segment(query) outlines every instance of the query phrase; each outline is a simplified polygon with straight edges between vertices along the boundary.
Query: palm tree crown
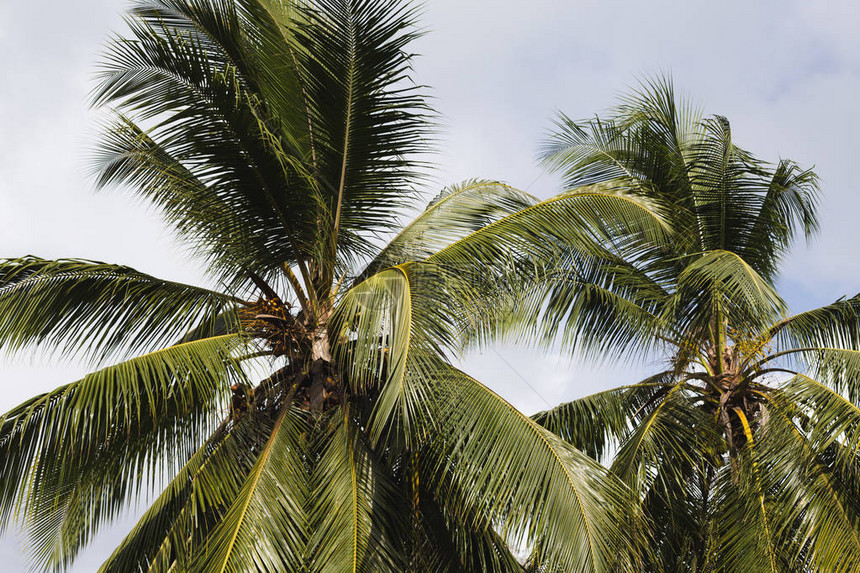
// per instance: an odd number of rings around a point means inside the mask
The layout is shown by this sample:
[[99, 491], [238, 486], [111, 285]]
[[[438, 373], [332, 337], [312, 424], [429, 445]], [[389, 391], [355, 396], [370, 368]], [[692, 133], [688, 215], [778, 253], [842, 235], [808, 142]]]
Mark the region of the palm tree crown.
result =
[[533, 548], [535, 562], [569, 571], [622, 569], [636, 559], [628, 488], [600, 465], [530, 419], [449, 362], [466, 344], [479, 343], [519, 323], [511, 303], [559, 251], [598, 264], [608, 244], [663, 244], [668, 227], [649, 202], [594, 186], [542, 202], [500, 183], [473, 180], [444, 191], [382, 247], [410, 200], [421, 167], [413, 156], [425, 149], [430, 111], [410, 76], [414, 10], [389, 0], [138, 0], [128, 17], [129, 35], [112, 39], [102, 64], [94, 103], [113, 110], [96, 156], [98, 185], [122, 184], [157, 209], [193, 255], [204, 261], [215, 290], [171, 282], [119, 265], [72, 259], [13, 258], [0, 262], [0, 346], [8, 351], [55, 347], [64, 355], [92, 360], [94, 373], [29, 400], [0, 417], [0, 524], [17, 515], [27, 528], [34, 562], [42, 569], [64, 569], [102, 524], [150, 485], [164, 488], [101, 571], [519, 571], [507, 544], [513, 539]]
[[532, 300], [532, 311], [543, 314], [543, 336], [551, 337], [560, 326], [563, 340], [577, 351], [592, 355], [665, 356], [665, 369], [640, 383], [590, 396], [537, 415], [534, 419], [593, 456], [610, 462], [613, 473], [634, 489], [654, 541], [647, 570], [692, 571], [852, 571], [860, 565], [860, 350], [860, 296], [791, 316], [774, 287], [780, 262], [797, 234], [809, 237], [816, 231], [817, 177], [787, 159], [768, 165], [734, 144], [729, 122], [721, 116], [706, 116], [675, 96], [670, 80], [653, 80], [623, 101], [611, 117], [578, 122], [562, 117], [544, 152], [546, 164], [562, 173], [570, 187], [599, 186], [650, 200], [672, 225], [672, 240], [658, 245], [610, 245], [603, 259], [582, 260], [575, 253], [560, 261], [555, 278]]

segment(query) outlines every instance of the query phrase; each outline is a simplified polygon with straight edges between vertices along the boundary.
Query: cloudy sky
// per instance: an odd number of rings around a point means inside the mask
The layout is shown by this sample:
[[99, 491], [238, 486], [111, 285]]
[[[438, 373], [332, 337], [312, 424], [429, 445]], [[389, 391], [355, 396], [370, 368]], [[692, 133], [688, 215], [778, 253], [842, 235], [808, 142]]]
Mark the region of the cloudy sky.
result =
[[[500, 179], [545, 197], [558, 190], [558, 182], [535, 166], [535, 152], [557, 110], [581, 118], [601, 112], [644, 75], [670, 71], [679, 87], [711, 112], [727, 116], [732, 122], [735, 141], [768, 160], [787, 156], [807, 166], [815, 164], [824, 191], [822, 234], [811, 246], [800, 244], [786, 264], [780, 287], [795, 309], [809, 308], [860, 291], [859, 226], [860, 194], [855, 184], [860, 120], [857, 103], [860, 92], [860, 4], [852, 2], [730, 1], [725, 2], [532, 0], [526, 4], [494, 0], [428, 0], [422, 22], [430, 32], [417, 43], [416, 81], [430, 86], [443, 122], [435, 188], [473, 176]], [[86, 148], [93, 139], [94, 117], [86, 105], [95, 60], [110, 30], [121, 29], [124, 1], [86, 0], [39, 2], [1, 0], [0, 13], [0, 256], [80, 257], [127, 264], [164, 278], [201, 283], [199, 268], [185, 260], [156, 217], [121, 192], [93, 194], [86, 172]], [[556, 354], [523, 350], [511, 345], [468, 357], [465, 367], [527, 413], [631, 379], [648, 364], [630, 368], [588, 367]], [[21, 360], [0, 362], [0, 412], [31, 395], [75, 379], [85, 371], [81, 365]], [[81, 557], [73, 571], [93, 571], [129, 527], [129, 519], [106, 531]], [[18, 538], [9, 534], [0, 540], [0, 570], [25, 570]]]

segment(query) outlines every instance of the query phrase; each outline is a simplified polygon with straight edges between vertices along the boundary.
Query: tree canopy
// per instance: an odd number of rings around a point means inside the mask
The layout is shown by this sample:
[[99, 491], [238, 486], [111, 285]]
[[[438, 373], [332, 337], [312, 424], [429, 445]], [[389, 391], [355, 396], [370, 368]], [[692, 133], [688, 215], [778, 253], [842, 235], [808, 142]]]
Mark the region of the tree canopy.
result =
[[544, 151], [545, 164], [562, 173], [569, 187], [601, 185], [654, 202], [672, 226], [672, 241], [633, 250], [615, 249], [612, 256], [583, 262], [574, 252], [557, 267], [557, 277], [536, 294], [531, 307], [545, 318], [536, 333], [550, 337], [560, 328], [563, 341], [574, 351], [611, 357], [662, 357], [664, 368], [643, 381], [571, 402], [535, 416], [537, 421], [580, 449], [609, 464], [613, 473], [637, 493], [639, 512], [654, 542], [646, 570], [702, 571], [852, 571], [860, 565], [860, 484], [858, 480], [860, 297], [844, 298], [818, 309], [791, 315], [775, 287], [780, 264], [797, 236], [809, 238], [817, 229], [818, 180], [814, 172], [785, 159], [770, 165], [734, 143], [728, 119], [705, 115], [675, 94], [670, 79], [654, 79], [623, 100], [611, 116], [580, 122], [562, 116]]
[[141, 0], [128, 12], [128, 34], [111, 39], [101, 63], [94, 104], [111, 111], [94, 159], [98, 186], [121, 187], [156, 208], [191, 255], [204, 262], [213, 289], [166, 281], [114, 263], [28, 256], [0, 260], [0, 349], [12, 353], [37, 348], [91, 362], [93, 373], [27, 401], [0, 417], [0, 524], [23, 523], [34, 563], [41, 570], [63, 570], [104, 524], [150, 487], [162, 490], [100, 571], [520, 571], [509, 544], [531, 547], [540, 564], [564, 570], [617, 570], [638, 562], [641, 542], [633, 522], [631, 490], [604, 467], [529, 418], [451, 363], [463, 349], [517, 330], [519, 302], [562, 252], [597, 262], [610, 244], [663, 243], [670, 229], [649, 201], [595, 185], [543, 201], [498, 182], [477, 180], [448, 187], [402, 228], [399, 221], [415, 201], [433, 116], [420, 87], [412, 82], [408, 44], [416, 35], [414, 7], [389, 0]]

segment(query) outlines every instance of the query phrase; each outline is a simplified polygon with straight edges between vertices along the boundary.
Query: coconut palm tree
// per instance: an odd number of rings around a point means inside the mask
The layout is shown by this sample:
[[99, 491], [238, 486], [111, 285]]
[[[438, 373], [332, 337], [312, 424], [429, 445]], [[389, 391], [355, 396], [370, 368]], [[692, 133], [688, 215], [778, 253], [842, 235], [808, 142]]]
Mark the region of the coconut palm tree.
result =
[[670, 79], [656, 79], [645, 83], [606, 117], [578, 122], [562, 116], [542, 155], [549, 167], [561, 173], [571, 188], [596, 185], [641, 197], [665, 213], [674, 231], [672, 242], [651, 248], [617, 249], [603, 259], [582, 260], [575, 252], [560, 264], [555, 277], [531, 302], [532, 312], [542, 312], [543, 323], [532, 327], [538, 336], [559, 338], [574, 351], [590, 356], [638, 358], [665, 366], [641, 382], [589, 396], [536, 415], [534, 419], [578, 448], [609, 464], [614, 474], [634, 490], [653, 539], [648, 571], [857, 571], [860, 563], [860, 295], [793, 315], [775, 289], [780, 263], [798, 234], [809, 238], [817, 229], [817, 175], [786, 159], [771, 165], [734, 144], [729, 122], [721, 116], [707, 116], [675, 94]]
[[444, 190], [404, 228], [397, 221], [413, 207], [432, 114], [410, 76], [415, 9], [387, 0], [140, 0], [128, 14], [128, 33], [111, 40], [100, 69], [94, 104], [111, 110], [95, 157], [98, 186], [121, 185], [155, 208], [205, 270], [212, 289], [163, 280], [125, 266], [77, 259], [48, 260], [31, 256], [0, 261], [0, 345], [8, 354], [35, 348], [93, 364], [93, 373], [25, 402], [0, 417], [0, 523], [22, 522], [36, 567], [63, 570], [95, 533], [133, 501], [154, 490], [149, 508], [101, 568], [101, 572], [158, 571], [519, 571], [509, 544], [531, 548], [541, 562], [565, 571], [618, 570], [638, 559], [628, 488], [597, 463], [533, 421], [451, 363], [464, 348], [485, 342], [517, 325], [513, 304], [558, 252], [602, 261], [606, 244], [660, 244], [668, 226], [648, 202], [597, 187], [541, 202], [500, 182], [472, 181]]

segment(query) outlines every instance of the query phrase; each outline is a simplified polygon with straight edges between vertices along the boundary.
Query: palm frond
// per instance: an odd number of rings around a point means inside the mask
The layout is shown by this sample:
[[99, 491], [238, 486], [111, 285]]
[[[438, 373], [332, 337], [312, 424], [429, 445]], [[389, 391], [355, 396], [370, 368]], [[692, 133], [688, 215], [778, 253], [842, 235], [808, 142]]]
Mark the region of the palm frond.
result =
[[[628, 490], [601, 466], [519, 412], [479, 382], [451, 368], [446, 383], [448, 390], [437, 398], [442, 403], [430, 447], [440, 454], [438, 472], [450, 473], [457, 486], [456, 490], [443, 488], [441, 492], [451, 503], [462, 503], [495, 511], [500, 533], [506, 537], [524, 539], [534, 546], [541, 562], [551, 569], [607, 571], [625, 567], [636, 561], [636, 542], [630, 539], [630, 521], [624, 513], [631, 503]], [[632, 549], [633, 555], [622, 553]], [[442, 380], [435, 387], [442, 389]]]
[[[786, 470], [779, 481], [786, 494], [780, 504], [794, 513], [795, 537], [804, 540], [802, 554], [796, 558], [807, 560], [812, 570], [841, 572], [854, 570], [860, 562], [860, 514], [853, 503], [858, 489], [856, 484], [839, 482], [838, 475], [821, 454], [832, 445], [833, 438], [840, 433], [829, 436], [822, 434], [826, 429], [835, 430], [833, 423], [848, 430], [846, 448], [848, 452], [841, 459], [846, 461], [857, 455], [859, 410], [819, 383], [809, 378], [798, 376], [784, 387], [784, 393], [774, 401], [770, 411], [774, 419], [769, 421], [765, 439], [777, 442], [770, 454], [782, 456], [787, 461], [768, 464], [769, 471], [777, 473]], [[811, 415], [812, 431], [805, 432], [795, 423], [793, 408], [801, 404]]]
[[[283, 224], [269, 208], [265, 197], [260, 197], [256, 174], [240, 172], [241, 166], [229, 165], [224, 168], [197, 164], [196, 155], [201, 154], [219, 156], [228, 152], [205, 148], [206, 139], [192, 135], [193, 142], [172, 140], [143, 129], [125, 116], [119, 115], [106, 126], [94, 159], [98, 186], [126, 185], [155, 206], [191, 252], [207, 263], [215, 277], [234, 288], [239, 288], [248, 283], [244, 271], [249, 268], [271, 281], [281, 263], [301, 261], [303, 251], [297, 238], [285, 239]], [[252, 191], [243, 192], [248, 185], [255, 187]], [[224, 140], [219, 140], [214, 144], [225, 146]], [[172, 145], [166, 145], [162, 139], [168, 139]], [[292, 211], [301, 216], [304, 210]]]
[[356, 280], [360, 280], [387, 267], [413, 261], [421, 261], [433, 255], [436, 251], [500, 218], [517, 212], [537, 202], [535, 198], [503, 183], [481, 180], [470, 180], [444, 189], [427, 205], [426, 209], [401, 230], [374, 258]]
[[695, 194], [695, 211], [699, 225], [698, 231], [701, 249], [705, 251], [721, 250], [742, 253], [745, 249], [758, 255], [747, 261], [761, 274], [764, 270], [755, 267], [755, 263], [767, 253], [762, 252], [766, 245], [752, 245], [750, 241], [757, 214], [761, 211], [767, 188], [759, 172], [759, 165], [751, 155], [734, 144], [729, 120], [721, 116], [712, 116], [702, 121], [704, 134], [701, 140], [692, 146], [693, 158], [690, 162], [689, 178]]
[[214, 424], [218, 406], [224, 406], [231, 383], [244, 383], [244, 373], [233, 355], [247, 343], [238, 335], [226, 335], [172, 346], [89, 374], [85, 378], [29, 400], [0, 417], [0, 446], [3, 481], [0, 491], [0, 509], [5, 523], [10, 523], [13, 511], [27, 522], [40, 524], [38, 535], [31, 544], [38, 561], [45, 566], [64, 567], [106, 519], [110, 519], [144, 484], [152, 485], [159, 468], [168, 469], [179, 460], [187, 459]]
[[339, 335], [339, 342], [334, 349], [334, 357], [341, 365], [351, 387], [360, 394], [375, 388], [380, 394], [370, 424], [370, 432], [374, 441], [378, 441], [396, 419], [402, 438], [411, 439], [415, 436], [418, 417], [422, 415], [425, 388], [421, 383], [413, 384], [416, 378], [416, 369], [427, 349], [415, 321], [411, 278], [408, 268], [398, 266], [373, 275], [349, 290], [340, 303], [333, 317], [332, 323]]
[[621, 443], [611, 465], [612, 472], [630, 486], [644, 492], [650, 488], [656, 475], [662, 474], [664, 480], [670, 476], [678, 483], [684, 483], [691, 468], [702, 470], [707, 462], [702, 451], [719, 450], [719, 439], [715, 421], [693, 405], [700, 399], [682, 379], [668, 388], [655, 393], [653, 399], [642, 408], [641, 417]]
[[325, 223], [322, 235], [328, 242], [317, 255], [327, 254], [329, 264], [336, 250], [347, 259], [370, 252], [363, 233], [386, 231], [394, 215], [411, 201], [409, 187], [417, 175], [414, 155], [426, 149], [428, 109], [418, 87], [411, 85], [411, 57], [403, 48], [418, 35], [413, 22], [416, 12], [410, 5], [388, 0], [372, 2], [353, 0], [321, 0], [299, 5], [301, 19], [296, 31], [301, 80], [306, 89], [310, 123], [316, 145], [315, 169], [317, 173]]
[[802, 232], [807, 241], [819, 230], [819, 223], [817, 209], [819, 198], [818, 176], [810, 169], [802, 169], [795, 162], [784, 159], [778, 162], [767, 184], [767, 190], [754, 224], [750, 230], [748, 243], [739, 253], [744, 258], [755, 262], [755, 268], [761, 269], [764, 276], [775, 276], [779, 263], [798, 232]]
[[307, 430], [305, 417], [297, 410], [293, 410], [287, 403], [272, 426], [268, 440], [261, 449], [254, 465], [244, 480], [241, 489], [216, 527], [198, 549], [191, 561], [189, 570], [203, 573], [245, 571], [251, 563], [258, 571], [277, 572], [285, 569], [302, 570], [306, 540], [307, 517], [303, 514], [307, 496], [307, 474], [302, 436]]
[[[780, 360], [788, 361], [791, 368], [804, 371], [811, 376], [839, 392], [844, 393], [853, 403], [860, 403], [860, 350], [811, 346], [780, 351], [766, 356], [757, 363], [757, 368], [766, 367], [761, 371], [766, 373], [771, 364]], [[785, 369], [790, 373], [794, 370]]]
[[712, 528], [710, 521], [711, 516], [713, 470], [710, 466], [698, 467], [687, 466], [682, 473], [669, 466], [657, 470], [649, 490], [645, 492], [641, 504], [641, 513], [645, 521], [643, 525], [648, 535], [648, 547], [645, 571], [672, 571], [693, 573], [714, 570], [709, 565]]
[[534, 328], [544, 295], [539, 281], [553, 278], [553, 273], [565, 273], [565, 261], [572, 258], [587, 262], [602, 258], [612, 258], [611, 252], [636, 252], [646, 244], [664, 244], [672, 234], [658, 210], [650, 203], [603, 188], [585, 188], [557, 196], [495, 221], [442, 249], [427, 259], [426, 264], [431, 265], [438, 278], [436, 282], [445, 286], [445, 295], [459, 316], [458, 334], [466, 347], [506, 333], [511, 334]]
[[569, 188], [614, 181], [632, 193], [658, 200], [672, 211], [671, 217], [677, 232], [676, 241], [682, 247], [694, 241], [694, 214], [696, 205], [690, 177], [690, 164], [694, 157], [692, 150], [704, 137], [701, 111], [687, 100], [677, 97], [670, 78], [664, 77], [642, 82], [641, 88], [622, 100], [609, 117], [577, 122], [562, 114], [556, 123], [556, 130], [545, 145], [542, 153], [544, 164], [553, 171], [562, 173]]
[[706, 252], [689, 264], [678, 277], [678, 286], [671, 303], [666, 306], [666, 311], [677, 317], [678, 329], [702, 332], [708, 329], [716, 308], [734, 329], [740, 332], [759, 330], [785, 314], [786, 305], [770, 283], [734, 252], [717, 250]]
[[825, 306], [796, 314], [775, 323], [767, 329], [767, 337], [776, 339], [783, 348], [827, 347], [850, 349], [860, 347], [860, 294], [847, 299], [843, 298]]
[[386, 571], [393, 573], [407, 569], [403, 538], [409, 528], [407, 500], [389, 472], [379, 461], [364, 440], [350, 407], [346, 405], [332, 416], [322, 436], [322, 455], [315, 469], [314, 480], [316, 487], [312, 495], [309, 516], [314, 533], [309, 541], [311, 570], [326, 573]]
[[[677, 232], [674, 249], [679, 255], [710, 250], [729, 250], [739, 253], [760, 275], [773, 280], [776, 266], [799, 228], [808, 238], [816, 229], [817, 182], [813, 171], [801, 169], [791, 161], [782, 160], [773, 168], [734, 144], [729, 121], [720, 116], [703, 117], [698, 108], [676, 93], [670, 77], [658, 77], [645, 81], [606, 117], [579, 122], [562, 115], [543, 150], [543, 161], [551, 170], [562, 173], [570, 187], [615, 181], [630, 193], [652, 198], [670, 212], [670, 219]], [[674, 261], [683, 269], [683, 258]]]
[[192, 331], [199, 337], [211, 336], [219, 324], [235, 331], [236, 321], [229, 318], [241, 300], [211, 290], [159, 279], [124, 266], [74, 259], [48, 260], [35, 257], [0, 260], [0, 347], [12, 352], [27, 348], [54, 348], [65, 356], [82, 356], [100, 361], [115, 355], [127, 356], [156, 349], [181, 339]]
[[230, 509], [255, 465], [259, 453], [269, 440], [273, 422], [270, 417], [253, 414], [224, 420], [201, 447], [178, 472], [107, 561], [102, 566], [102, 571], [139, 571], [147, 573], [168, 573], [177, 569], [187, 570], [200, 551], [204, 550], [209, 537]]
[[[96, 163], [99, 185], [126, 183], [163, 212], [168, 222], [185, 238], [192, 237], [191, 249], [206, 258], [221, 275], [233, 281], [243, 266], [267, 274], [283, 262], [303, 264], [315, 244], [315, 196], [303, 158], [307, 137], [307, 117], [296, 117], [302, 100], [295, 67], [286, 56], [275, 70], [263, 70], [261, 59], [268, 65], [290, 48], [284, 44], [273, 51], [272, 37], [281, 37], [281, 26], [260, 3], [210, 1], [180, 2], [168, 0], [141, 3], [129, 18], [130, 38], [117, 38], [108, 47], [95, 96], [96, 105], [114, 105], [124, 112], [115, 126], [109, 127]], [[274, 71], [285, 88], [292, 84], [292, 99], [287, 89], [263, 87]]]
[[794, 564], [785, 543], [788, 536], [783, 534], [791, 525], [791, 521], [783, 519], [789, 511], [776, 497], [775, 492], [777, 477], [774, 466], [777, 461], [768, 455], [767, 447], [761, 448], [742, 412], [736, 411], [737, 416], [743, 416], [742, 421], [746, 437], [746, 443], [731, 464], [723, 467], [715, 480], [715, 510], [716, 546], [713, 559], [725, 571], [740, 570], [774, 573], [791, 568]]
[[[448, 502], [447, 496], [436, 495], [440, 489], [456, 487], [449, 479], [445, 485], [435, 491], [419, 484], [417, 522], [414, 526], [420, 535], [413, 550], [416, 569], [428, 573], [454, 573], [462, 571], [480, 571], [498, 573], [523, 573], [523, 567], [513, 555], [507, 543], [488, 520], [492, 512]], [[462, 500], [464, 496], [456, 496]]]
[[600, 461], [617, 446], [630, 431], [632, 424], [648, 416], [652, 408], [660, 403], [659, 398], [673, 387], [672, 372], [667, 371], [648, 378], [634, 385], [621, 387], [597, 393], [557, 406], [550, 410], [537, 413], [531, 417], [534, 421], [560, 437], [596, 460]]
[[839, 446], [839, 463], [850, 464], [860, 453], [860, 407], [850, 401], [821, 382], [805, 375], [797, 375], [781, 386], [780, 391], [790, 403], [801, 410], [805, 416], [801, 424], [812, 448], [817, 452], [823, 452], [836, 442]]
[[[661, 350], [668, 344], [674, 344], [680, 337], [672, 322], [662, 316], [664, 302], [671, 300], [668, 292], [645, 272], [616, 260], [595, 259], [590, 261], [584, 257], [573, 255], [561, 259], [549, 276], [533, 287], [526, 300], [520, 302], [517, 314], [523, 317], [534, 316], [534, 326], [525, 331], [536, 340], [548, 344], [556, 343], [566, 350], [594, 360], [606, 359], [610, 357], [635, 358], [644, 353]], [[637, 353], [630, 353], [631, 348], [636, 348]]]

